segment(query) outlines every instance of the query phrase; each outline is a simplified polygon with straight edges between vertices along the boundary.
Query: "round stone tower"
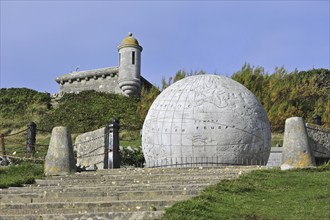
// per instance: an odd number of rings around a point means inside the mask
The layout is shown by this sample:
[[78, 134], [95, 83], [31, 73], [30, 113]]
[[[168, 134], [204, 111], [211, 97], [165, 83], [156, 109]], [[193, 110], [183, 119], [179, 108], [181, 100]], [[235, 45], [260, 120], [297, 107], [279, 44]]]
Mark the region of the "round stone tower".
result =
[[119, 81], [118, 79], [119, 86], [125, 95], [130, 96], [139, 96], [141, 83], [140, 79], [141, 59], [141, 53], [143, 48], [139, 45], [138, 41], [133, 37], [132, 38], [132, 33], [129, 33], [128, 36], [123, 39], [121, 43], [118, 47], [119, 57]]

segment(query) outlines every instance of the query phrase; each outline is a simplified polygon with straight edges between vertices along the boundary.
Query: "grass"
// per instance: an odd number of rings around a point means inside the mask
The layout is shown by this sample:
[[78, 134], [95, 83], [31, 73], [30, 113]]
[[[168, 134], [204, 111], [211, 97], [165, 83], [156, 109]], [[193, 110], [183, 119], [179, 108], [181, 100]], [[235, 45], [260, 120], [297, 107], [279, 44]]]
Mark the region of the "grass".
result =
[[209, 187], [198, 196], [186, 201], [179, 202], [167, 210], [162, 220], [172, 219], [188, 220], [199, 219], [242, 219], [251, 220], [274, 219], [330, 219], [330, 164], [321, 168], [286, 171], [281, 171], [277, 169], [255, 171], [238, 179], [229, 181], [224, 181], [216, 185]]
[[[10, 157], [12, 156], [15, 157], [21, 157], [19, 158], [28, 157], [32, 157], [32, 155], [26, 154], [26, 132], [17, 135], [11, 136], [5, 136], [4, 140], [5, 144], [6, 155]], [[35, 158], [42, 159], [46, 156], [50, 139], [50, 133], [48, 134], [38, 132], [36, 136], [36, 151], [33, 157]], [[0, 154], [2, 153], [0, 148]]]
[[278, 145], [283, 146], [283, 140], [284, 134], [282, 133], [272, 133], [271, 146], [274, 147], [277, 145], [275, 144], [280, 144]]
[[34, 183], [35, 179], [38, 178], [42, 178], [44, 174], [43, 169], [43, 164], [30, 162], [23, 162], [18, 165], [6, 167], [0, 167], [0, 188], [7, 188], [11, 186], [21, 186], [24, 184], [30, 184]]

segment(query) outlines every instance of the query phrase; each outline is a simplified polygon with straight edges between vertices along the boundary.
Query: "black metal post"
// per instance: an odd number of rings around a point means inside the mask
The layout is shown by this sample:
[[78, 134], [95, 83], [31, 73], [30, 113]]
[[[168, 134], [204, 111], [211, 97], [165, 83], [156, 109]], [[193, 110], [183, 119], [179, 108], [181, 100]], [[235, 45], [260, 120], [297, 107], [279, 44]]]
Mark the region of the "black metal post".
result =
[[35, 149], [36, 135], [36, 130], [37, 126], [34, 122], [30, 122], [27, 126], [28, 127], [27, 132], [27, 137], [26, 152], [29, 153], [35, 153]]
[[[109, 146], [110, 150], [110, 155], [112, 152], [112, 159], [110, 162], [112, 163], [112, 167], [111, 164], [107, 167], [112, 168], [120, 168], [120, 163], [121, 157], [120, 159], [119, 144], [119, 130], [120, 128], [119, 121], [115, 119], [112, 119], [112, 121], [110, 125], [109, 126], [109, 132], [110, 136], [109, 139], [112, 139], [112, 146]], [[111, 136], [112, 134], [112, 138]]]

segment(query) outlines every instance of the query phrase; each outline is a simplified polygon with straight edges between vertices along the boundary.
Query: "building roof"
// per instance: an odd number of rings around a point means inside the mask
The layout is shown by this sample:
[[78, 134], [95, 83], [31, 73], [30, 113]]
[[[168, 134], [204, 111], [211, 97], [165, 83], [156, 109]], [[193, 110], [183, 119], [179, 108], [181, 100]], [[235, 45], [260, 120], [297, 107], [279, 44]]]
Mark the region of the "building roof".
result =
[[64, 82], [70, 81], [74, 81], [79, 79], [83, 79], [97, 77], [104, 77], [110, 75], [114, 75], [118, 74], [118, 67], [105, 67], [107, 68], [102, 68], [90, 70], [82, 71], [77, 72], [77, 71], [72, 72], [59, 77], [55, 80], [56, 82], [61, 84]]
[[136, 38], [133, 37], [131, 32], [129, 32], [127, 37], [124, 38], [121, 43], [118, 47], [118, 50], [124, 47], [136, 47], [142, 51], [143, 48], [139, 45], [139, 43]]

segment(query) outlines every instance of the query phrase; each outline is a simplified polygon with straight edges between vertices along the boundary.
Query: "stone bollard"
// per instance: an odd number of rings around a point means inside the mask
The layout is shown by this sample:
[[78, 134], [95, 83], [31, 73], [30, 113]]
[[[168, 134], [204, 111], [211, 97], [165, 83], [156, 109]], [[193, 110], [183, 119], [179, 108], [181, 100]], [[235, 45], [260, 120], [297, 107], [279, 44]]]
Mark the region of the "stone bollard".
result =
[[285, 124], [285, 128], [283, 144], [282, 161], [281, 170], [285, 170], [297, 168], [303, 168], [315, 166], [315, 160], [312, 154], [312, 151], [309, 144], [308, 137], [304, 120], [300, 117], [291, 117], [286, 120]]
[[76, 171], [75, 162], [72, 143], [71, 136], [69, 129], [65, 127], [56, 127], [53, 128], [49, 146], [47, 154], [45, 160], [45, 165], [44, 170], [46, 176], [55, 175], [65, 175]]

